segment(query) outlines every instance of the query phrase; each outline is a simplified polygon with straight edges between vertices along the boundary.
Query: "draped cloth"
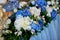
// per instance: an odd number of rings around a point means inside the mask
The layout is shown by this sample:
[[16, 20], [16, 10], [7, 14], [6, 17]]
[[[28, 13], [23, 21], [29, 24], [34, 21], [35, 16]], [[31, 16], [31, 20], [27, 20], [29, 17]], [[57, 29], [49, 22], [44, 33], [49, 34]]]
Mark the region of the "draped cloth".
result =
[[30, 40], [60, 40], [60, 15], [58, 14], [55, 19], [50, 22], [52, 23], [49, 23], [47, 29], [45, 26], [44, 29], [41, 33], [38, 33], [38, 35], [35, 35], [30, 38]]

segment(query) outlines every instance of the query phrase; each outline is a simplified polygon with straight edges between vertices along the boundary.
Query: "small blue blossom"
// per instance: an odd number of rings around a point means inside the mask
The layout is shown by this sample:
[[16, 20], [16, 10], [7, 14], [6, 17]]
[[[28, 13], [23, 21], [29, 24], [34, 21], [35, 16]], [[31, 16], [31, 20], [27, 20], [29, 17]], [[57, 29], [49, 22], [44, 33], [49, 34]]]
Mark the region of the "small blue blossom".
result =
[[23, 17], [27, 16], [31, 16], [32, 15], [28, 9], [21, 9], [23, 10], [18, 10], [16, 13], [16, 17], [18, 17], [18, 15], [22, 15]]
[[13, 2], [9, 2], [12, 3], [12, 7], [15, 8], [19, 8], [19, 1], [15, 1]]
[[44, 6], [42, 7], [41, 8], [42, 11], [46, 11], [46, 7]]
[[44, 24], [43, 20], [39, 19], [41, 20], [38, 20], [38, 22], [41, 26], [42, 28], [44, 25]]
[[30, 26], [31, 26], [31, 28], [37, 31], [41, 31], [41, 28], [39, 24], [36, 24], [32, 22]]
[[51, 13], [51, 17], [52, 19], [56, 17], [57, 13], [56, 9], [55, 11], [54, 9]]
[[11, 11], [15, 8], [18, 8], [19, 6], [19, 2], [17, 1], [13, 1], [15, 2], [10, 2], [7, 4], [3, 5], [3, 8], [7, 10], [5, 11]]
[[11, 2], [16, 1], [18, 0], [9, 0]]
[[40, 7], [47, 6], [47, 2], [44, 0], [37, 0], [35, 3]]
[[4, 7], [3, 8], [7, 10], [5, 11], [12, 11], [13, 10], [12, 5], [6, 4], [2, 6]]

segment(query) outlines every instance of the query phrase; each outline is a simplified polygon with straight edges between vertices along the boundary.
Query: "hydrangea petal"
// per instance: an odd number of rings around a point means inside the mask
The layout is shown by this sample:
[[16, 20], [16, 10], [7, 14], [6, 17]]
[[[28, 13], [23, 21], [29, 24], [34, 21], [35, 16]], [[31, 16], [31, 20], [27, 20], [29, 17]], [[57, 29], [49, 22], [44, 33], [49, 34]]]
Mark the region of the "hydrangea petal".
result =
[[31, 16], [31, 14], [29, 10], [28, 9], [24, 9], [22, 10], [18, 10], [16, 13], [16, 17], [18, 17], [18, 15], [21, 15], [25, 17], [26, 16]]
[[42, 28], [44, 25], [44, 24], [43, 20], [38, 20], [38, 22], [41, 26]]
[[57, 13], [56, 9], [55, 11], [54, 9], [51, 13], [51, 17], [52, 19], [56, 17]]
[[10, 2], [7, 4], [3, 5], [3, 8], [7, 10], [5, 11], [11, 11], [15, 8], [18, 8], [19, 6], [19, 2], [17, 1], [13, 1], [15, 2]]
[[47, 2], [44, 0], [37, 0], [36, 3], [39, 7], [42, 7], [47, 5]]
[[38, 24], [36, 24], [32, 22], [31, 24], [31, 28], [37, 31], [40, 31], [41, 30], [41, 26]]

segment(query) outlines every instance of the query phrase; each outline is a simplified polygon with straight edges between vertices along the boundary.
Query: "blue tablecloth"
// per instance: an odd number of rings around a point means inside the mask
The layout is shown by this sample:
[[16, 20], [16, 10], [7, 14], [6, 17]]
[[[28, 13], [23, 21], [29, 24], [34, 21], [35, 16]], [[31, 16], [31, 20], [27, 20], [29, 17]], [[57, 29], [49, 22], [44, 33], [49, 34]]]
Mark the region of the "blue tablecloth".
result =
[[55, 19], [50, 22], [52, 23], [49, 23], [47, 29], [45, 26], [44, 29], [41, 33], [38, 33], [38, 35], [33, 36], [29, 39], [32, 40], [60, 40], [60, 15], [57, 15]]

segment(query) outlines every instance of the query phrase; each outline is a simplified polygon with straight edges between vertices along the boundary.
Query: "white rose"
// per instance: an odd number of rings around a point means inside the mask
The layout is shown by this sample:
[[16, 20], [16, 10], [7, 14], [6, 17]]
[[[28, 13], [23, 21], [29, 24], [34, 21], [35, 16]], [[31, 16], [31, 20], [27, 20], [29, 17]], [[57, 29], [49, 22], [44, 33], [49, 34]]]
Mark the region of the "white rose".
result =
[[32, 15], [37, 16], [39, 16], [41, 11], [40, 7], [38, 10], [36, 7], [30, 7], [30, 11]]
[[27, 2], [23, 2], [25, 1], [19, 3], [19, 8], [24, 7], [22, 6], [27, 5]]
[[17, 19], [16, 20], [14, 24], [17, 30], [20, 31], [21, 28], [25, 29], [23, 30], [28, 30], [30, 28], [29, 24], [30, 26], [31, 22], [29, 17], [21, 17]]

